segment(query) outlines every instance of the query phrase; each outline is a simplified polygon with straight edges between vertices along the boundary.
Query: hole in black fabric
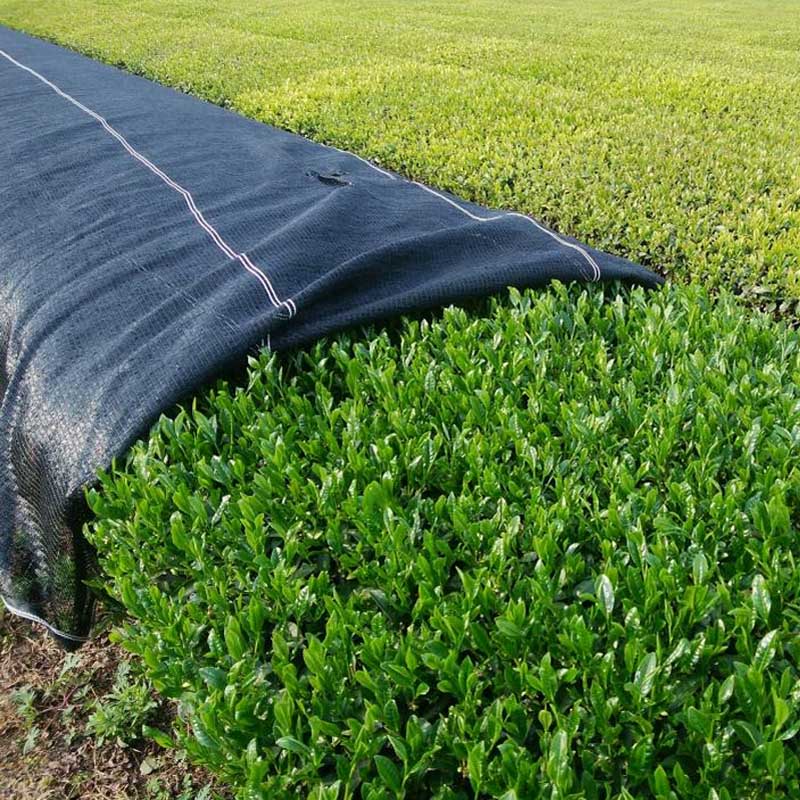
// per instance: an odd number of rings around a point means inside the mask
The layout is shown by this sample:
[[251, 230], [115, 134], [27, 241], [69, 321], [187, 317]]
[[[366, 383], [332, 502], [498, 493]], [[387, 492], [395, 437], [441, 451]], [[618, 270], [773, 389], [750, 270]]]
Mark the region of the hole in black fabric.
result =
[[319, 181], [328, 185], [341, 186], [346, 186], [351, 185], [350, 182], [342, 177], [345, 173], [337, 171], [326, 173], [319, 173], [315, 171], [310, 171], [306, 173], [309, 177], [315, 178]]

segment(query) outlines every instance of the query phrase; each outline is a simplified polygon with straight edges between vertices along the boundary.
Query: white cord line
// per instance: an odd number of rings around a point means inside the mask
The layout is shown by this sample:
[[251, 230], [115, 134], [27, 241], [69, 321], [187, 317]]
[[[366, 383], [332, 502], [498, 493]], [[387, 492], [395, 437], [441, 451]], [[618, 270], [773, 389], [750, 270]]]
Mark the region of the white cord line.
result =
[[397, 180], [397, 176], [379, 167], [372, 162], [354, 153], [343, 150], [333, 145], [325, 145], [330, 149], [332, 149], [351, 157], [355, 158], [368, 166], [377, 172], [392, 180]]
[[207, 220], [197, 206], [191, 193], [172, 179], [148, 159], [132, 147], [128, 141], [101, 116], [62, 90], [56, 85], [39, 73], [18, 61], [0, 48], [0, 54], [10, 62], [30, 74], [49, 87], [57, 94], [97, 121], [103, 129], [122, 145], [126, 152], [159, 178], [168, 186], [181, 195], [194, 219], [209, 236], [218, 248], [230, 259], [238, 262], [259, 281], [273, 306], [286, 309], [289, 318], [293, 317], [297, 310], [293, 300], [280, 300], [268, 276], [258, 267], [251, 260], [245, 253], [237, 253], [225, 241], [219, 233]]
[[[581, 246], [564, 239], [554, 232], [543, 226], [531, 217], [517, 212], [503, 212], [493, 215], [484, 217], [474, 214], [450, 198], [435, 190], [417, 181], [409, 181], [419, 188], [444, 201], [474, 221], [481, 223], [490, 222], [509, 217], [516, 217], [524, 220], [552, 238], [560, 244], [577, 252], [584, 258], [592, 269], [592, 275], [587, 279], [598, 282], [601, 278], [601, 272], [598, 264], [588, 251]], [[358, 159], [377, 172], [393, 180], [397, 180], [397, 176], [379, 167], [370, 161], [352, 153], [340, 149], [332, 145], [328, 147]]]
[[539, 230], [545, 233], [562, 245], [574, 250], [584, 257], [594, 271], [590, 280], [599, 281], [601, 276], [600, 268], [594, 259], [583, 247], [565, 240], [552, 231], [546, 228], [529, 216], [516, 212], [503, 212], [492, 216], [482, 217], [475, 214], [441, 193], [417, 181], [412, 181], [412, 183], [427, 192], [443, 200], [476, 222], [489, 222], [509, 217], [514, 217], [522, 219], [533, 225]]
[[18, 617], [41, 625], [54, 635], [60, 638], [78, 643], [82, 643], [88, 641], [90, 637], [84, 636], [78, 636], [64, 632], [56, 628], [42, 618], [32, 613], [23, 610], [15, 606], [6, 598], [0, 595], [0, 598], [8, 611], [13, 615]]

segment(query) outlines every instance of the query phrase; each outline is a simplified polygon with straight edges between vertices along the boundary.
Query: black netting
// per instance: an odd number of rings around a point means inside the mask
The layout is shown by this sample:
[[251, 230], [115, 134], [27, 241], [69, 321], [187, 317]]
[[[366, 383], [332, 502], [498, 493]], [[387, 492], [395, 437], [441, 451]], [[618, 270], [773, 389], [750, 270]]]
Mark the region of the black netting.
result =
[[159, 414], [270, 339], [275, 348], [301, 345], [337, 329], [502, 290], [506, 285], [535, 286], [551, 280], [626, 280], [654, 286], [660, 280], [643, 268], [558, 236], [523, 215], [492, 212], [402, 179], [356, 157], [277, 130], [18, 33], [0, 28], [0, 386], [0, 589], [11, 610], [46, 621], [68, 641], [87, 635], [92, 603], [82, 581], [91, 568], [91, 556], [80, 536], [84, 485], [142, 434]]

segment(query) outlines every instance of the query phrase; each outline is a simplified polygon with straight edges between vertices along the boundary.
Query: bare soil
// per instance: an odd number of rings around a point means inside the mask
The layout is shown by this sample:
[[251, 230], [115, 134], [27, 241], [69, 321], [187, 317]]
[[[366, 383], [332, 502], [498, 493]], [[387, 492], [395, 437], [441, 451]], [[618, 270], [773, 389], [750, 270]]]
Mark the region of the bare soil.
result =
[[[170, 798], [220, 797], [225, 795], [205, 771], [191, 766], [176, 752], [166, 751], [148, 739], [127, 743], [119, 740], [101, 744], [85, 727], [97, 699], [101, 700], [111, 687], [120, 661], [129, 657], [104, 634], [71, 656], [61, 651], [45, 632], [0, 610], [0, 800], [166, 800]], [[169, 728], [173, 710], [163, 702], [158, 707], [159, 727]]]

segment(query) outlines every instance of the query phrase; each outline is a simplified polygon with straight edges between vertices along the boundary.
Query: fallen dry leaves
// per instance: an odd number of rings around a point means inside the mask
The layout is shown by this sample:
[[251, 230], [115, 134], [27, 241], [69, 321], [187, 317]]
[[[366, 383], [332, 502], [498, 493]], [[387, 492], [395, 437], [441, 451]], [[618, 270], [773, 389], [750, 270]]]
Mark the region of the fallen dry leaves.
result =
[[[67, 656], [43, 631], [0, 611], [0, 800], [160, 800], [179, 796], [190, 787], [202, 787], [211, 780], [208, 775], [150, 741], [139, 741], [128, 747], [120, 742], [107, 742], [101, 746], [85, 729], [92, 702], [110, 689], [120, 660], [128, 656], [104, 634], [84, 647], [65, 665]], [[31, 698], [28, 716], [20, 712], [19, 691]], [[37, 732], [26, 754], [24, 745], [34, 726]], [[165, 719], [172, 711], [165, 705], [163, 711]]]

